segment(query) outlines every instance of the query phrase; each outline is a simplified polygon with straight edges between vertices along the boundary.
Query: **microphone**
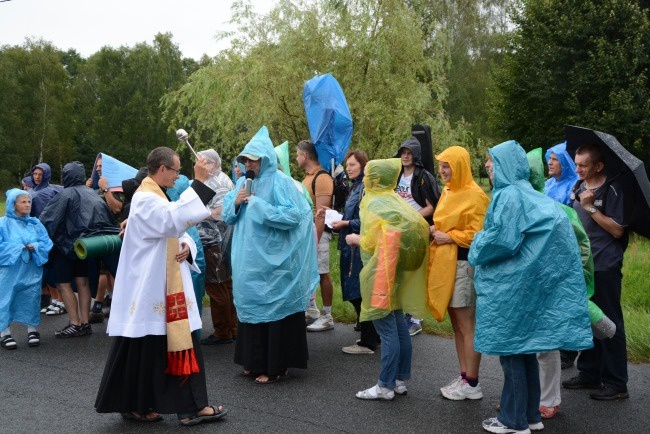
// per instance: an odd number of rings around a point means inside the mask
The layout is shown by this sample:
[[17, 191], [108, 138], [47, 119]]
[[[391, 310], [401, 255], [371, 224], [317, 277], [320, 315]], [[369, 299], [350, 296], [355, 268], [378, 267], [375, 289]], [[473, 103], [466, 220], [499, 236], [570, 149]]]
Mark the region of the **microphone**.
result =
[[245, 174], [245, 185], [246, 195], [249, 196], [251, 195], [251, 189], [253, 180], [255, 177], [255, 172], [252, 170], [248, 170]]

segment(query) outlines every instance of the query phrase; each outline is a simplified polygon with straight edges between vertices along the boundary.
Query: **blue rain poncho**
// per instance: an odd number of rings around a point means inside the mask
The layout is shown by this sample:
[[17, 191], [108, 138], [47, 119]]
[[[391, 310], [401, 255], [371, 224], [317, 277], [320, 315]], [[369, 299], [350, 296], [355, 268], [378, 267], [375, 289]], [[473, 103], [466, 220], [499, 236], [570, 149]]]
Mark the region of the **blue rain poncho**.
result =
[[561, 166], [561, 175], [559, 180], [552, 176], [545, 182], [544, 189], [545, 194], [557, 202], [567, 205], [571, 205], [570, 194], [572, 188], [579, 179], [575, 171], [576, 167], [573, 160], [566, 150], [566, 141], [548, 149], [545, 154], [545, 159], [548, 162], [552, 153], [555, 154]]
[[289, 315], [304, 311], [319, 282], [317, 266], [315, 237], [312, 211], [290, 178], [277, 169], [277, 158], [266, 127], [262, 127], [245, 147], [240, 155], [246, 154], [261, 157], [261, 167], [252, 184], [252, 195], [247, 203], [242, 203], [236, 210], [235, 201], [237, 193], [243, 186], [245, 179], [240, 177], [234, 190], [226, 195], [223, 202], [222, 216], [227, 223], [234, 226], [231, 255], [234, 302], [240, 322], [248, 323], [263, 323], [281, 320]]
[[[41, 293], [42, 267], [47, 261], [49, 252], [52, 247], [52, 243], [45, 229], [38, 219], [29, 216], [23, 217], [16, 216], [14, 203], [19, 195], [29, 195], [27, 191], [12, 189], [6, 192], [6, 216], [0, 218], [0, 330], [6, 329], [13, 320], [31, 326], [37, 326], [40, 322], [40, 297]], [[24, 247], [31, 244], [35, 250], [31, 252]]]
[[491, 355], [531, 354], [559, 349], [580, 350], [592, 347], [592, 336], [587, 308], [587, 297], [580, 253], [574, 232], [568, 217], [556, 202], [533, 189], [529, 182], [529, 167], [525, 152], [516, 141], [508, 141], [489, 150], [493, 162], [494, 186], [492, 198], [484, 223], [484, 229], [476, 234], [470, 249], [468, 260], [475, 268], [475, 286], [477, 294], [475, 344], [476, 351]]
[[399, 158], [380, 160], [372, 160], [366, 165], [364, 180], [365, 194], [360, 204], [360, 245], [363, 267], [360, 273], [361, 294], [362, 300], [360, 320], [365, 321], [383, 318], [392, 311], [401, 309], [419, 318], [428, 317], [426, 298], [429, 228], [426, 220], [402, 198], [395, 193], [394, 189], [397, 184], [402, 166]]
[[[45, 207], [53, 197], [61, 191], [63, 187], [59, 185], [50, 184], [51, 176], [51, 167], [46, 163], [40, 163], [32, 168], [32, 175], [29, 177], [34, 187], [29, 190], [30, 198], [31, 196], [32, 206], [30, 214], [33, 217], [39, 217]], [[40, 184], [36, 185], [33, 178], [33, 171], [40, 168], [43, 172], [42, 180]]]

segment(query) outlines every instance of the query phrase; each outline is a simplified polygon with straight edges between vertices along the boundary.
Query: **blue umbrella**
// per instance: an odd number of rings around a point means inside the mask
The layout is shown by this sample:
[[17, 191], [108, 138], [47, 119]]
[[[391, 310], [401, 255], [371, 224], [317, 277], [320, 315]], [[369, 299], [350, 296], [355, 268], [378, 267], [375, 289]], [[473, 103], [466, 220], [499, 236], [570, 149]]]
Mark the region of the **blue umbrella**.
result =
[[349, 147], [353, 130], [352, 119], [345, 96], [338, 82], [330, 73], [312, 78], [304, 84], [303, 98], [311, 140], [314, 144], [317, 152], [319, 161], [325, 170], [331, 172], [333, 158], [335, 166], [341, 163]]

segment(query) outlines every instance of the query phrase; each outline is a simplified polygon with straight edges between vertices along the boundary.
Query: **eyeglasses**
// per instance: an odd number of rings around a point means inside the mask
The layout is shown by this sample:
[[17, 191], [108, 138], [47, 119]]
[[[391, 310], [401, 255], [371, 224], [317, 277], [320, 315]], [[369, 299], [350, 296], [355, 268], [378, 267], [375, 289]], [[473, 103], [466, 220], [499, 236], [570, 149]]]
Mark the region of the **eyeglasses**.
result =
[[164, 167], [165, 167], [169, 170], [176, 172], [177, 175], [180, 175], [182, 168], [176, 169], [173, 168], [165, 165]]
[[254, 163], [258, 161], [259, 160], [254, 160], [244, 157], [241, 158], [241, 163], [244, 164], [245, 164], [249, 162]]

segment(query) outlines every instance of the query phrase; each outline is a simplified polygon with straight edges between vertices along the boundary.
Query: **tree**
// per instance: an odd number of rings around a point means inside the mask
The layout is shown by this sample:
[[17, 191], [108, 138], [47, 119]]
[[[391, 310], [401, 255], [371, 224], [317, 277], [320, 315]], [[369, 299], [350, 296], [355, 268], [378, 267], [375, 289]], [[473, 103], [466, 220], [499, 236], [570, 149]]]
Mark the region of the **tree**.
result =
[[572, 124], [607, 132], [617, 137], [619, 141], [648, 165], [650, 158], [650, 87], [648, 80], [650, 65], [650, 17], [647, 2], [637, 2], [626, 0], [605, 0], [597, 2], [577, 2], [566, 0], [546, 0], [542, 1], [524, 1], [522, 7], [513, 19], [517, 27], [511, 38], [510, 47], [502, 68], [495, 75], [496, 88], [493, 97], [492, 122], [505, 138], [518, 139], [525, 148], [547, 147], [564, 140], [564, 124]]

